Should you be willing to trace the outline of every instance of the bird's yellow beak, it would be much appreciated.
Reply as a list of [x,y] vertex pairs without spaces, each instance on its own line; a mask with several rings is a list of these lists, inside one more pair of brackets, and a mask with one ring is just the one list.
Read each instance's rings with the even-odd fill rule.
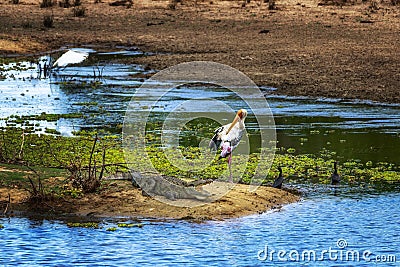
[[230,134],[229,133],[232,129],[234,126],[238,121],[240,117],[239,114],[239,110],[235,117],[227,131],[226,134]]

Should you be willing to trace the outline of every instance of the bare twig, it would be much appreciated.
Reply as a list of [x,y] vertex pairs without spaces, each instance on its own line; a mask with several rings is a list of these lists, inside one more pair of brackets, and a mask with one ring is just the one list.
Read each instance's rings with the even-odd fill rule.
[[31,194],[34,196],[38,196],[38,192],[36,186],[33,181],[31,177],[28,176],[28,178],[30,182],[32,190]]
[[60,164],[60,166],[64,167],[64,164],[58,159],[53,151],[53,150],[49,142],[45,139],[44,138],[44,142],[48,145],[50,152],[51,156],[53,157],[56,162]]
[[16,160],[16,158],[20,159],[22,158],[22,154],[25,141],[25,137],[24,130],[21,135],[22,137],[22,139],[19,152],[18,153],[18,157],[16,153],[14,155],[13,160]]
[[9,207],[11,207],[11,197],[9,192],[8,194],[8,201],[6,205],[6,207],[3,213],[3,215],[6,215],[8,211]]
[[89,162],[89,166],[88,175],[90,179],[92,174],[92,172],[91,174],[92,170],[91,165],[92,164],[92,160],[95,148],[98,138],[97,134],[96,133],[94,140],[92,148],[90,155]]
[[30,176],[28,176],[32,189],[32,190],[31,194],[35,197],[45,198],[43,197],[45,196],[44,189],[42,183],[40,174],[34,169],[28,165],[25,165],[25,168],[26,167],[30,170],[36,175],[38,179],[38,182],[37,187]]
[[102,164],[100,173],[99,178],[99,182],[102,179],[105,168],[105,162],[106,154],[106,150],[107,149],[103,148],[102,159]]

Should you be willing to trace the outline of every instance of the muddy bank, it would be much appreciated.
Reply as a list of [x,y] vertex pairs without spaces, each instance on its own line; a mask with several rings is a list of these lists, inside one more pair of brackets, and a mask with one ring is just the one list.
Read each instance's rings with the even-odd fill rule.
[[220,199],[211,203],[200,206],[188,208],[169,205],[150,197],[143,196],[140,190],[135,188],[127,181],[114,181],[106,185],[99,193],[87,194],[80,198],[67,198],[45,202],[37,206],[25,202],[29,195],[27,191],[19,189],[4,188],[0,188],[0,202],[3,206],[2,213],[8,200],[8,193],[11,197],[11,204],[8,208],[7,214],[19,214],[23,215],[28,212],[40,210],[43,214],[72,215],[83,216],[87,218],[94,217],[117,217],[121,216],[134,218],[181,219],[185,219],[197,221],[212,220],[220,220],[260,213],[273,209],[280,208],[282,205],[298,201],[299,197],[283,190],[263,186],[258,188],[257,192],[248,192],[248,186],[239,184],[234,187],[229,193]]
[[[251,1],[243,6],[243,1],[191,1],[183,1],[172,11],[168,6],[169,1],[135,1],[130,9],[125,6],[109,6],[111,0],[100,1],[100,3],[84,2],[85,13],[84,17],[75,17],[71,8],[39,8],[38,1],[26,0],[17,5],[6,3],[0,4],[1,11],[0,50],[5,55],[41,52],[66,46],[78,46],[86,44],[113,47],[120,45],[137,46],[143,50],[161,53],[134,60],[152,68],[161,69],[183,62],[195,60],[210,60],[230,65],[245,73],[259,85],[276,87],[279,94],[366,99],[384,102],[400,102],[399,86],[400,80],[400,5],[394,6],[388,1],[378,2],[374,5],[369,1],[352,5],[320,5],[320,0],[276,1],[276,10],[269,10],[266,4],[260,5],[260,1]],[[53,28],[43,27],[43,16],[54,14]]]

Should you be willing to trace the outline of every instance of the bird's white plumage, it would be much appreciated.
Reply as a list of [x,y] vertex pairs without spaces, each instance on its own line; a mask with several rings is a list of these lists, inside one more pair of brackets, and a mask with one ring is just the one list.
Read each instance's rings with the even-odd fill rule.
[[[247,111],[241,108],[238,112],[233,122],[222,126],[215,131],[215,135],[211,141],[214,142],[214,147],[217,149],[223,146],[224,143],[229,142],[232,150],[237,147],[245,131],[245,126],[244,122],[247,115]],[[212,144],[211,142],[210,148]]]
[[222,126],[215,131],[215,134],[210,142],[210,148],[216,149],[221,148],[221,152],[220,157],[223,158],[228,157],[228,163],[230,171],[230,181],[232,181],[231,164],[231,158],[233,150],[238,146],[245,131],[245,126],[244,122],[248,112],[244,109],[240,109],[237,113],[232,123]]
[[53,65],[53,67],[66,67],[67,65],[76,64],[83,62],[89,55],[89,53],[85,51],[84,51],[69,50],[65,53],[59,58],[56,61]]
[[223,125],[224,129],[221,133],[221,139],[222,143],[226,142],[230,142],[230,144],[233,149],[237,147],[244,133],[245,129],[244,120],[240,119],[239,120],[236,124],[232,126],[232,127],[228,134],[227,131],[230,127],[232,123],[228,124],[224,126]]

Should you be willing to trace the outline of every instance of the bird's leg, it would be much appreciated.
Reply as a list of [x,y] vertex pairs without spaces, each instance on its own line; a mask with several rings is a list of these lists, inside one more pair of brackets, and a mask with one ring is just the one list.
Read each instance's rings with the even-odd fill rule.
[[230,174],[229,182],[232,183],[233,183],[232,174],[231,164],[232,160],[232,154],[229,154],[228,159],[228,163]]

